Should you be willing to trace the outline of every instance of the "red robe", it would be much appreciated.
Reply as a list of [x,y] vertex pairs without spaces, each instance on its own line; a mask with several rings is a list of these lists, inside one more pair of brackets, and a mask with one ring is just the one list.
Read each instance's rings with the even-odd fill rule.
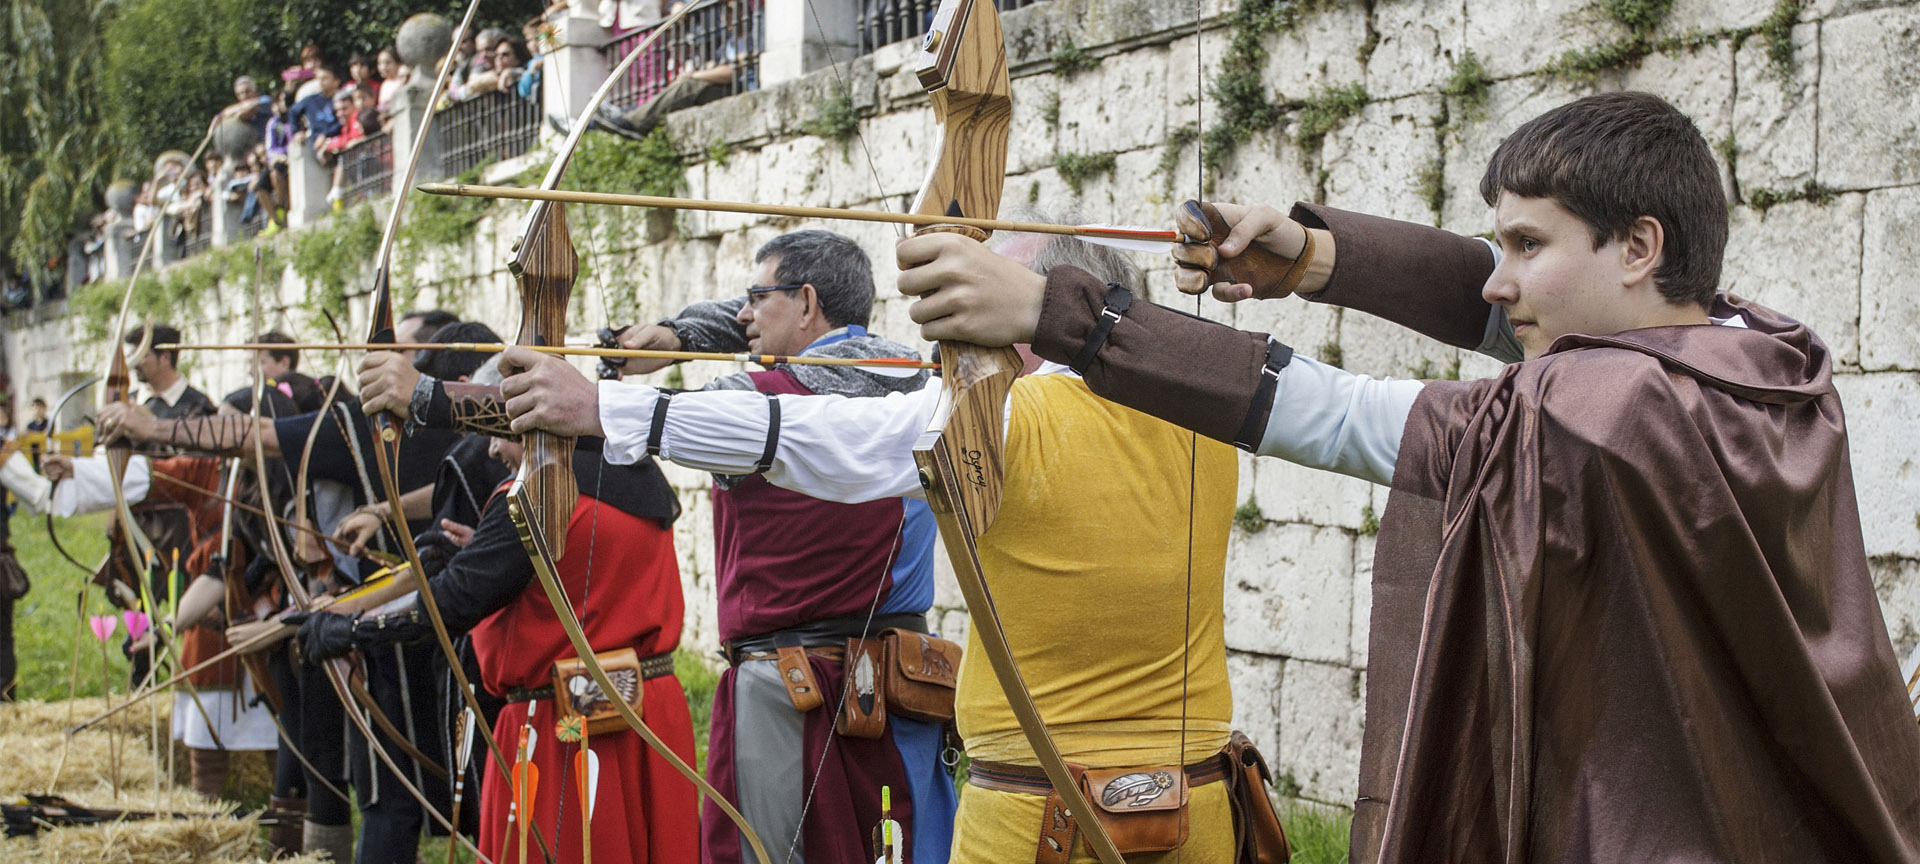
[[[558,577],[582,620],[589,643],[598,651],[630,646],[642,657],[673,651],[680,639],[684,605],[671,529],[582,496],[572,518]],[[594,864],[691,864],[700,858],[696,789],[630,730],[591,736],[590,744],[600,763],[599,786],[591,826]],[[485,619],[471,632],[485,687],[493,693],[550,685],[553,661],[576,655],[541,586],[533,581],[510,605]],[[539,772],[532,826],[544,834],[560,863],[582,861],[577,781],[571,768],[578,744],[558,741],[554,734],[555,709],[551,700],[507,704],[493,728],[504,755],[513,760],[521,726],[532,712],[537,741],[532,760]],[[692,720],[678,677],[669,675],[645,681],[642,716],[655,733],[690,765],[695,761]],[[512,794],[506,778],[491,765],[482,773],[480,848],[495,862],[518,861],[518,849],[506,823]],[[530,839],[529,860],[539,857],[539,846]]]

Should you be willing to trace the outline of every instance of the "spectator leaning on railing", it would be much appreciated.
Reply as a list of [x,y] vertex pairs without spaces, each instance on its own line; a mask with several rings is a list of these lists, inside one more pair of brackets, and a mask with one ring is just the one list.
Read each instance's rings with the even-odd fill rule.
[[[339,80],[330,67],[320,66],[313,70],[316,88],[313,94],[299,98],[290,108],[289,116],[297,131],[295,138],[299,141],[303,135],[317,147],[324,139],[339,135],[341,131],[341,121],[334,111],[333,97],[339,88]],[[300,92],[305,93],[308,89],[303,85]]]
[[381,49],[377,56],[376,67],[384,82],[377,101],[377,107],[383,122],[390,119],[397,110],[394,106],[393,99],[411,81],[412,70],[402,63],[395,48],[389,45]]
[[377,75],[374,60],[363,54],[355,54],[348,60],[349,81],[356,90],[366,90],[376,98],[383,84],[382,78]]

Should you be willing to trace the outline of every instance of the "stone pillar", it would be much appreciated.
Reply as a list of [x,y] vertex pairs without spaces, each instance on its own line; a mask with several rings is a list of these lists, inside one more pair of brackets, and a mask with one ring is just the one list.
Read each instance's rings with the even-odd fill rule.
[[207,205],[212,207],[210,225],[211,234],[210,242],[213,247],[230,245],[240,240],[242,225],[241,215],[244,209],[244,192],[241,201],[228,201],[226,191],[229,180],[218,187],[214,200]]
[[180,229],[182,217],[167,213],[163,210],[153,229],[161,234],[153,239],[154,257],[147,265],[157,270],[164,269],[181,259],[182,247],[175,241],[176,233]]
[[326,198],[331,185],[332,169],[321,165],[308,142],[296,139],[289,147],[288,227],[297,229],[314,222],[327,212],[330,206]]
[[861,3],[814,3],[818,16],[808,8],[808,0],[767,0],[765,5],[764,44],[760,60],[759,87],[766,88],[836,63],[846,63],[858,56],[860,41],[859,31]]
[[[597,89],[604,83],[611,65],[600,49],[611,33],[598,24],[598,3],[574,2],[565,10],[554,14],[548,18],[554,29],[554,49],[543,61],[542,84],[543,112],[549,117],[571,120],[578,117]],[[540,132],[543,142],[560,137],[558,130],[543,119]]]
[[131,219],[120,219],[106,225],[104,229],[105,242],[103,248],[106,278],[117,279],[131,277],[139,249],[133,238]]
[[[394,170],[391,181],[396,187],[389,191],[396,196],[403,192],[397,186],[403,182],[403,174],[414,145],[415,136],[425,123],[431,107],[428,103],[432,81],[421,81],[425,76],[417,76],[395,98],[398,102],[398,109],[390,119],[388,127],[392,141]],[[428,140],[415,172],[414,183],[431,182],[446,179],[447,175],[442,166],[438,144],[440,137],[432,126],[428,126]]]

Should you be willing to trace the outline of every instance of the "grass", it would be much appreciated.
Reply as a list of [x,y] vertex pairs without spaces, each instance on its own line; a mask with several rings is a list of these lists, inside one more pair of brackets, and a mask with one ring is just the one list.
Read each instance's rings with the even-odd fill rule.
[[1307,803],[1294,799],[1281,807],[1281,816],[1292,851],[1291,864],[1346,864],[1349,860],[1349,844],[1352,814],[1345,809]]
[[[47,536],[45,519],[17,507],[9,527],[17,558],[33,584],[29,594],[15,603],[15,636],[19,667],[19,697],[52,701],[67,698],[76,637],[86,626],[76,613],[76,596],[84,587],[87,609],[90,614],[104,614],[110,609],[100,589],[86,584],[90,576],[60,556]],[[61,542],[79,561],[91,564],[105,557],[107,514],[52,520]],[[87,634],[83,639],[77,696],[103,696],[98,644]],[[109,673],[116,694],[126,692],[128,666],[118,650],[109,650]]]

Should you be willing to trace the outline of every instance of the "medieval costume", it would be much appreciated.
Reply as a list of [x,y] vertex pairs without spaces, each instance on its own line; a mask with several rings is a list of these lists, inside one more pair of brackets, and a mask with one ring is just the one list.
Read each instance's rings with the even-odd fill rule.
[[[907,860],[930,864],[946,862],[956,801],[951,779],[942,766],[944,724],[892,714],[874,738],[836,733],[836,717],[846,689],[847,639],[874,639],[891,627],[926,634],[932,600],[936,525],[925,500],[889,496],[856,504],[834,503],[775,486],[748,472],[714,474],[713,499],[718,630],[730,663],[716,692],[708,766],[709,782],[734,801],[774,856],[791,847],[806,860],[841,861],[876,857],[868,842],[880,813],[881,786],[891,788],[892,816],[911,843]],[[924,371],[902,376],[862,368],[781,365],[765,371],[724,376],[705,388],[768,394],[876,396],[919,389],[927,379]],[[737,317],[747,298],[693,304],[668,322],[688,351],[745,352],[749,344]],[[824,334],[800,352],[800,356],[905,357],[915,352],[853,324]],[[732,864],[751,857],[737,830],[716,807],[702,811],[706,862]],[[801,712],[778,667],[782,647],[803,656],[820,697],[818,706]]]
[[[635,466],[607,466],[589,441],[581,441],[572,459],[581,496],[569,525],[566,554],[556,575],[580,616],[588,641],[600,652],[630,647],[640,659],[642,713],[647,724],[683,759],[692,764],[694,744],[691,715],[672,661],[685,612],[671,530],[680,508],[660,469],[649,461]],[[534,738],[531,759],[540,776],[530,823],[562,862],[582,860],[580,805],[572,764],[580,745],[557,735],[553,665],[576,654],[536,577],[503,498],[496,493],[483,511],[471,541],[432,580],[432,590],[449,633],[470,632],[485,689],[506,700],[493,732],[510,759],[526,725]],[[593,859],[604,864],[690,864],[698,858],[699,837],[695,792],[685,779],[629,729],[590,735],[589,743],[600,764],[592,826]],[[354,648],[371,651],[433,636],[418,602],[384,615],[317,615],[303,627],[302,638],[314,656],[335,655]],[[518,837],[507,829],[512,796],[509,781],[489,762],[482,768],[480,848],[492,861],[514,860]]]
[[[1580,861],[1913,862],[1920,859],[1920,745],[1864,558],[1844,423],[1827,349],[1802,323],[1725,294],[1707,310],[1713,323],[1561,337],[1542,355],[1482,381],[1370,382],[1295,357],[1279,343],[1138,302],[1114,325],[1086,374],[1094,391],[1224,441],[1391,483],[1374,569],[1367,717],[1353,832],[1354,860],[1396,862],[1523,860]],[[1486,243],[1421,226],[1302,205],[1292,217],[1333,234],[1340,254],[1329,285],[1310,298],[1371,312],[1458,346],[1512,355],[1511,325],[1479,295],[1496,262]],[[1033,349],[1046,358],[1079,355],[1107,303],[1107,287],[1079,270],[1051,274]]]
[[[1022,671],[1066,761],[1094,769],[1187,766],[1189,789],[1186,841],[1170,852],[1129,854],[1131,861],[1231,861],[1235,839],[1229,798],[1216,761],[1232,730],[1222,602],[1225,550],[1238,477],[1232,449],[1095,397],[1066,367],[1051,365],[1015,382],[1009,399],[1003,497],[994,525],[978,538],[982,567]],[[922,495],[911,446],[931,422],[940,394],[939,381],[917,391],[883,398],[781,397],[778,440],[764,478],[774,485],[830,500],[857,501]],[[967,661],[960,670],[954,718],[970,759],[970,777],[957,814],[951,855],[958,862],[1033,861],[1043,839],[1049,785],[970,628]],[[600,403],[610,459],[635,459],[648,451],[657,421],[659,452],[679,464],[731,475],[755,469],[767,440],[769,412],[763,396],[725,392],[677,395],[667,402],[663,418],[652,388],[603,382]],[[1190,523],[1194,529],[1191,545],[1139,526]],[[1069,833],[1065,842],[1075,862],[1093,858]]]

